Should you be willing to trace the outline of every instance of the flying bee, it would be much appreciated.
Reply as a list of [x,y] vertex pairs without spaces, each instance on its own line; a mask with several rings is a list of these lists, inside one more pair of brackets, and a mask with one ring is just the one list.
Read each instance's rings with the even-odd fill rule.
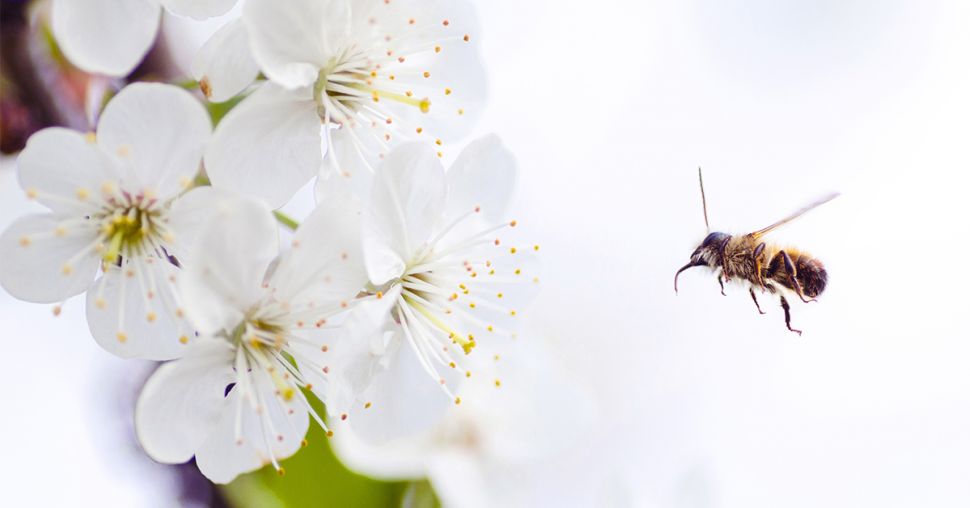
[[708,222],[706,200],[700,167],[698,171],[707,236],[691,255],[690,262],[675,273],[674,288],[677,293],[677,280],[681,272],[696,266],[706,266],[718,273],[717,278],[724,296],[724,283],[735,278],[748,282],[750,295],[760,314],[764,314],[757,299],[755,287],[779,297],[787,329],[800,335],[801,331],[791,327],[790,305],[781,290],[791,291],[805,303],[812,302],[825,290],[828,275],[821,261],[799,250],[772,245],[761,240],[768,233],[790,222],[809,211],[836,198],[839,194],[833,193],[760,230],[743,235],[734,236],[720,232],[711,232]]

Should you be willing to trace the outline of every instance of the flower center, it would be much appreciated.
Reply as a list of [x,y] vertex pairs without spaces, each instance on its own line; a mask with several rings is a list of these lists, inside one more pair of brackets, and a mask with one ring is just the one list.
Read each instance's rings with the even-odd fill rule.
[[162,242],[169,238],[164,222],[164,214],[156,199],[140,194],[134,196],[122,190],[105,196],[104,204],[99,213],[93,214],[91,218],[100,222],[99,230],[102,243],[97,247],[106,263],[120,263],[122,258],[128,258],[141,254],[147,254],[153,249],[157,254]]

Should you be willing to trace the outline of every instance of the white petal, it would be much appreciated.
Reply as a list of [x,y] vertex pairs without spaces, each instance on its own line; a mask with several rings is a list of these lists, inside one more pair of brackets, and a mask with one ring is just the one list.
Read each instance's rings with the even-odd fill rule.
[[[389,357],[385,359],[386,369],[375,374],[362,398],[372,403],[370,408],[358,412],[347,420],[359,438],[374,444],[385,444],[405,439],[415,439],[430,431],[455,404],[427,374],[411,347],[404,342],[403,334],[397,333],[393,339],[401,344],[388,344]],[[445,378],[448,385],[453,387],[460,384],[458,372],[445,366],[438,365],[439,373]]]
[[135,410],[135,428],[138,439],[147,454],[157,461],[165,463],[181,463],[189,460],[213,431],[221,415],[228,406],[225,396],[226,387],[236,378],[232,369],[233,349],[222,339],[206,338],[199,341],[182,359],[162,365],[147,381],[138,399]]
[[364,220],[363,237],[365,262],[371,282],[379,285],[401,274],[405,266],[422,246],[429,240],[432,232],[442,217],[446,192],[444,170],[441,163],[433,150],[419,143],[408,143],[395,149],[389,154],[375,175]]
[[241,414],[241,445],[236,439],[236,404],[239,390],[233,389],[226,399],[226,407],[215,429],[196,453],[196,461],[201,472],[214,483],[228,483],[239,474],[255,470],[271,462],[271,455],[278,460],[285,459],[298,451],[309,426],[308,412],[297,402],[298,397],[286,402],[275,394],[273,384],[261,369],[254,369],[252,373],[259,391],[259,399],[263,401],[261,414],[257,414],[245,401]]
[[499,221],[503,216],[515,185],[517,171],[515,158],[497,136],[493,134],[479,139],[469,144],[461,153],[447,173],[448,185],[448,218],[459,216],[480,205],[482,214],[491,221]]
[[366,198],[369,193],[379,156],[384,150],[380,145],[378,138],[374,136],[362,135],[358,132],[358,140],[365,145],[361,148],[356,147],[355,138],[351,134],[351,128],[331,129],[323,170],[316,189],[317,201],[322,201],[323,195],[330,191],[328,187],[340,187],[349,189],[362,199]]
[[14,222],[0,237],[0,285],[12,295],[22,300],[38,303],[55,303],[83,292],[94,278],[101,259],[94,249],[94,242],[98,234],[96,225],[76,225],[62,226],[64,218],[49,214],[25,216]]
[[[300,356],[301,360],[308,360],[318,367],[327,367],[327,373],[301,366],[302,371],[311,381],[314,386],[313,391],[324,402],[331,417],[354,413],[354,409],[362,409],[365,402],[363,396],[376,372],[382,370],[391,353],[387,349],[384,333],[390,318],[390,312],[401,290],[397,287],[379,299],[371,299],[357,304],[344,321],[337,328],[323,332],[321,337],[315,339],[316,345],[312,347],[295,343],[291,346]],[[321,346],[326,346],[325,352]]]
[[[115,181],[119,177],[110,159],[103,154],[100,148],[75,131],[58,127],[43,129],[31,136],[17,161],[20,184],[26,190],[40,190],[38,200],[54,210],[83,215],[83,210],[99,206],[91,200],[105,181]],[[53,195],[57,198],[49,198],[44,195]]]
[[493,505],[488,501],[492,496],[480,458],[455,450],[451,450],[435,454],[431,457],[427,465],[429,479],[443,506],[467,508],[487,508]]
[[178,15],[190,17],[201,20],[222,15],[226,13],[236,4],[237,0],[160,0],[163,6],[170,11]]
[[350,27],[350,8],[347,2],[339,0],[289,0],[282,2],[275,0],[248,0],[244,6],[243,17],[250,35],[253,54],[263,71],[273,82],[290,89],[311,86],[317,79],[319,70],[327,66],[330,59],[343,49],[339,43],[347,38]]
[[278,253],[278,235],[276,223],[270,211],[258,202],[240,199],[233,202],[222,203],[202,229],[191,256],[192,262],[185,267],[178,278],[178,288],[186,314],[201,334],[213,334],[222,330],[231,331],[241,320],[245,311],[263,295],[262,283],[268,266]]
[[314,306],[325,308],[353,298],[363,287],[367,280],[364,270],[360,239],[360,205],[352,195],[335,196],[318,206],[299,227],[295,233],[291,249],[285,253],[273,275],[271,284],[277,291],[278,298],[296,304],[305,305],[312,302]]
[[201,47],[192,63],[192,74],[202,84],[202,89],[208,99],[213,102],[223,102],[237,95],[253,82],[259,72],[259,68],[251,53],[245,28],[240,19],[235,19],[222,27]]
[[155,39],[159,23],[160,9],[156,1],[150,0],[54,0],[52,7],[52,31],[60,47],[71,62],[85,71],[113,76],[126,76],[141,61]]
[[418,439],[406,440],[390,444],[376,445],[358,437],[351,427],[345,426],[334,432],[331,444],[334,452],[344,465],[361,474],[384,481],[414,480],[427,476],[429,455],[434,452],[432,439]]
[[323,159],[323,145],[320,134],[321,127],[315,104],[306,93],[288,92],[268,82],[231,110],[219,124],[205,155],[206,168],[213,185],[263,199],[273,208],[281,207],[318,172]]
[[89,329],[92,335],[102,348],[118,357],[156,360],[168,360],[180,357],[184,354],[190,341],[195,339],[194,331],[184,317],[180,317],[173,283],[169,277],[174,277],[179,270],[166,260],[153,259],[151,263],[127,263],[124,269],[112,265],[100,280],[94,281],[88,291],[86,312]]
[[118,160],[128,166],[138,185],[153,192],[159,197],[173,196],[194,178],[199,169],[203,151],[211,132],[210,120],[203,106],[185,90],[169,85],[149,83],[136,83],[126,87],[106,106],[98,126],[98,144],[109,153],[118,155]]
[[181,265],[185,266],[191,263],[191,259],[197,240],[210,219],[218,214],[228,215],[230,209],[238,204],[240,197],[228,191],[210,186],[203,186],[194,188],[174,200],[169,211],[167,226],[173,237],[171,243],[165,246],[170,255],[174,255]]

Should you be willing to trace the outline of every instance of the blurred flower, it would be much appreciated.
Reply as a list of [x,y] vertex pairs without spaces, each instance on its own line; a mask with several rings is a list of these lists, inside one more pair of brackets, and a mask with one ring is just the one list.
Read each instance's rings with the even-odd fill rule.
[[[442,370],[461,372],[455,378],[470,376],[472,371],[462,366],[463,358],[486,336],[510,336],[517,313],[531,297],[537,284],[531,254],[502,243],[495,235],[516,223],[500,221],[515,182],[515,160],[494,135],[473,142],[463,151],[447,174],[432,149],[416,142],[393,149],[375,175],[363,222],[364,258],[373,293],[393,301],[385,305],[383,315],[372,318],[386,323],[379,333],[378,359],[392,363],[405,342],[425,373],[454,401],[459,402]],[[386,375],[388,386],[373,390],[395,390],[398,385],[412,386]]]
[[86,71],[111,76],[124,76],[130,73],[146,54],[156,37],[162,7],[177,15],[191,17],[200,20],[224,14],[234,6],[237,0],[52,0],[52,27],[54,36],[64,53],[73,64]]
[[548,361],[552,356],[541,344],[518,339],[482,347],[489,355],[478,356],[477,374],[464,384],[465,403],[453,407],[430,428],[390,437],[379,429],[395,422],[405,421],[430,408],[421,404],[375,404],[373,413],[359,416],[353,428],[337,431],[332,442],[338,457],[354,470],[383,480],[414,480],[428,477],[444,507],[534,506],[542,501],[538,479],[551,469],[549,462],[568,449],[590,423],[590,404],[583,394]]
[[[187,314],[202,336],[183,358],[162,366],[146,384],[136,407],[136,426],[139,439],[149,456],[163,463],[182,463],[194,456],[201,472],[214,482],[226,484],[242,472],[253,471],[269,463],[282,472],[279,461],[297,452],[308,427],[309,413],[326,429],[324,422],[309,403],[302,389],[311,390],[325,400],[331,373],[342,368],[328,356],[330,348],[320,331],[331,317],[345,309],[365,282],[359,246],[359,220],[352,204],[335,199],[318,207],[294,234],[293,248],[279,256],[276,222],[269,210],[259,203],[240,199],[221,208],[203,227],[196,243],[196,256],[178,281]],[[330,413],[340,409],[328,403]]]
[[[429,145],[467,132],[484,96],[484,73],[471,34],[476,21],[470,4],[463,0],[405,0],[390,2],[379,0],[292,0],[282,3],[271,0],[250,0],[245,4],[242,19],[253,57],[269,81],[224,117],[206,154],[206,166],[214,184],[266,199],[272,207],[279,207],[320,171],[326,149],[328,168],[334,173],[367,178],[371,167],[396,143],[410,139],[426,139]],[[241,51],[243,35],[236,26],[225,38],[236,40],[230,53]],[[241,84],[249,73],[241,66],[235,66]]]
[[[191,242],[193,226],[200,209],[212,192],[198,189],[177,200],[178,194],[190,185],[200,163],[204,145],[212,129],[204,108],[186,92],[170,85],[134,84],[124,89],[105,107],[96,136],[54,127],[33,135],[18,160],[20,183],[29,196],[51,209],[49,213],[30,215],[17,220],[0,237],[0,285],[19,299],[40,303],[57,303],[87,290],[88,321],[91,332],[102,347],[118,356],[165,359],[180,355],[191,334],[172,286],[179,262],[185,262],[184,246]],[[99,266],[105,275],[92,283]]]

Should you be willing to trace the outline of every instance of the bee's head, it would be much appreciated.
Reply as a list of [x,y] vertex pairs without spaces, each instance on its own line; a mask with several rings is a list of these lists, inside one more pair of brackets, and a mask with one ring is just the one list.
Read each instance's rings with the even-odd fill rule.
[[725,233],[717,232],[712,232],[705,238],[699,246],[695,249],[690,258],[690,262],[678,270],[675,276],[675,293],[677,290],[677,279],[680,273],[687,269],[698,266],[706,266],[713,267],[718,265],[720,256],[726,243],[730,240],[731,236]]

